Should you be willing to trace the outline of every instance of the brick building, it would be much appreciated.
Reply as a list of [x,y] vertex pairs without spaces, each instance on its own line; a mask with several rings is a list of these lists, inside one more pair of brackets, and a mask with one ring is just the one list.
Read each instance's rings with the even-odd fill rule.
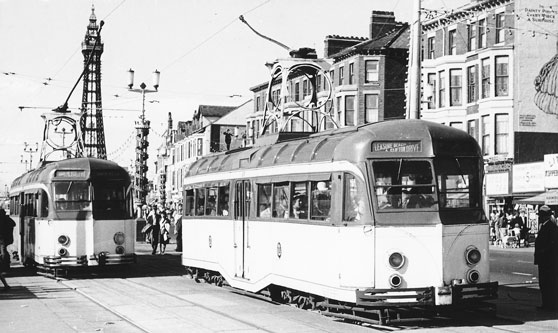
[[[287,111],[292,113],[299,109],[301,104],[309,102],[312,94],[312,79],[316,88],[318,102],[323,101],[329,96],[330,83],[332,87],[332,97],[322,108],[332,112],[334,122],[341,127],[352,126],[394,118],[405,118],[405,87],[407,60],[409,45],[409,27],[407,23],[396,22],[394,12],[372,11],[370,24],[370,34],[368,38],[352,37],[344,37],[336,35],[327,36],[325,40],[324,57],[329,64],[326,73],[318,73],[315,78],[300,74],[288,78],[287,86],[289,91],[288,96],[284,96]],[[268,82],[255,86],[250,89],[254,94],[254,113],[247,119],[248,139],[252,143],[261,131],[263,115],[266,105]],[[301,119],[292,119],[286,129],[290,131],[321,131],[335,127],[332,121],[321,121],[318,116],[307,114]],[[272,99],[277,102],[280,98],[282,80],[274,80],[270,90]],[[277,127],[270,127],[271,132],[276,131]]]

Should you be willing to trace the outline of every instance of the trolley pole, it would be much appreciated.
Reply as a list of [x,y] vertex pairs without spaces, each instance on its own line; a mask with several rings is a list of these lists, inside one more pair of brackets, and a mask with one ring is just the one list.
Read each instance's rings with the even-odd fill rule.
[[137,208],[137,218],[143,218],[142,214],[143,212],[141,208],[146,204],[146,198],[148,189],[147,170],[148,172],[147,160],[149,156],[147,150],[149,144],[148,137],[150,126],[150,121],[145,118],[145,97],[146,93],[158,92],[160,72],[156,70],[153,74],[153,90],[147,89],[147,85],[142,82],[139,89],[133,89],[134,71],[130,68],[128,72],[129,76],[128,88],[132,92],[137,92],[142,94],[142,111],[138,121],[135,122],[136,134],[136,151],[135,174],[134,178],[135,200]]

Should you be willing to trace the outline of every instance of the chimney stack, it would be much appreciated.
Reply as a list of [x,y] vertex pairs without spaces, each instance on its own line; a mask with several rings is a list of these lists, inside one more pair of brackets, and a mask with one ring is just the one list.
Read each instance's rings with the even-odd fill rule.
[[374,10],[372,12],[370,24],[370,34],[369,38],[374,39],[378,38],[384,35],[396,27],[397,23],[395,20],[394,12],[384,11],[378,11]]

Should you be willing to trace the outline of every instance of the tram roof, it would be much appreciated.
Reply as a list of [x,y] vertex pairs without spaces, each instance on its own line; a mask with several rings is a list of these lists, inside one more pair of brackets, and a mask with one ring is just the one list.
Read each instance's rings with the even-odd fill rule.
[[[239,169],[263,167],[278,165],[302,163],[336,161],[346,161],[357,163],[373,157],[378,158],[452,156],[480,156],[480,149],[475,139],[463,131],[447,126],[432,122],[421,120],[390,120],[356,127],[350,127],[310,134],[306,133],[277,133],[260,138],[256,146],[206,156],[191,164],[186,176],[191,176],[202,174]],[[374,150],[373,142],[382,142],[406,144],[420,142],[420,151],[400,152]]]
[[[127,171],[114,162],[96,158],[87,157],[83,158],[75,158],[62,160],[58,161],[50,162],[34,170],[28,172],[15,179],[12,184],[12,188],[26,184],[37,183],[49,183],[55,175],[55,171],[63,170],[68,172],[68,175],[61,174],[56,177],[57,179],[80,180],[95,178],[112,179],[116,178],[120,179],[124,178],[129,180],[129,175]],[[70,173],[72,171],[79,171],[83,170],[82,174]]]

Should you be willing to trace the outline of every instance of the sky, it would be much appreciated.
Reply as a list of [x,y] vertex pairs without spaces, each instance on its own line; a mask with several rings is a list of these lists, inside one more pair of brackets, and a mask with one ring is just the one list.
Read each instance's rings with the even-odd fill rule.
[[[44,123],[41,114],[63,104],[81,73],[84,61],[81,48],[93,5],[98,24],[102,19],[105,23],[101,33],[104,49],[102,57],[102,98],[106,143],[108,158],[127,168],[134,158],[134,123],[142,112],[141,94],[128,91],[127,72],[131,67],[135,72],[135,88],[143,81],[150,89],[152,82],[152,71],[161,71],[159,92],[146,94],[145,116],[151,121],[149,169],[153,172],[156,150],[167,125],[168,112],[172,112],[173,122],[191,120],[194,112],[200,104],[238,106],[252,98],[251,87],[268,81],[269,72],[264,63],[289,56],[286,50],[255,35],[238,17],[242,14],[248,23],[259,32],[292,48],[311,47],[316,49],[319,57],[323,56],[324,40],[327,35],[367,37],[372,10],[394,11],[397,21],[411,21],[413,0],[179,0],[0,0],[0,135],[0,190],[2,194],[15,178],[25,172],[31,160],[35,168],[40,154],[24,152],[26,142],[33,148],[42,141]],[[449,10],[465,4],[470,0],[422,0],[422,9]],[[75,110],[81,107],[82,82],[79,82],[67,105]]]

